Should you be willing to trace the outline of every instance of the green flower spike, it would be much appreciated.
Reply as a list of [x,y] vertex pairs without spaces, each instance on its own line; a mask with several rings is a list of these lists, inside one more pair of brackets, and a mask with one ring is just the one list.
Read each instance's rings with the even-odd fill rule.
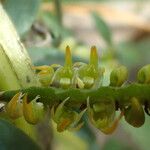
[[57,130],[58,132],[62,132],[66,130],[73,131],[79,130],[83,125],[83,123],[79,123],[79,122],[81,119],[86,110],[86,109],[82,111],[78,114],[78,113],[72,110],[67,108],[65,105],[65,103],[70,99],[68,98],[66,99],[61,103],[57,106],[54,105],[51,110],[51,116],[54,121],[57,125]]
[[43,86],[47,87],[51,84],[52,78],[54,74],[54,71],[53,66],[49,66],[43,65],[45,66],[37,66],[33,68],[40,71],[41,72],[38,72],[39,81],[40,81]]
[[73,86],[73,81],[74,71],[72,65],[72,59],[70,49],[68,45],[66,48],[66,55],[65,62],[64,66],[59,67],[56,71],[52,79],[52,85],[57,86],[63,88],[68,88]]
[[17,93],[9,102],[6,106],[6,111],[8,115],[11,119],[16,119],[22,116],[22,104],[21,100],[22,94],[21,93]]
[[38,102],[37,103],[37,99],[41,98],[38,96],[33,100],[32,101],[28,103],[27,100],[27,94],[25,94],[23,98],[23,114],[26,121],[31,124],[36,124],[41,120],[44,118],[44,107],[42,103]]
[[140,127],[144,124],[145,120],[145,116],[144,111],[142,106],[139,102],[137,98],[133,97],[131,100],[131,104],[126,108],[124,109],[124,113],[125,119],[129,124],[135,127]]
[[115,86],[119,87],[127,80],[128,76],[128,71],[126,67],[125,66],[121,66],[117,68],[112,71],[110,75],[110,86]]
[[115,103],[110,101],[104,101],[103,103],[99,103],[93,104],[92,108],[89,103],[89,97],[87,100],[88,115],[90,120],[93,125],[105,134],[112,134],[115,130],[117,127],[119,122],[123,115],[123,112],[120,113],[119,117],[115,119]]
[[[81,79],[79,80],[83,82],[84,88],[96,88],[100,86],[102,79],[104,71],[104,69],[99,67],[98,64],[99,64],[98,61],[99,63],[98,59],[98,55],[97,50],[95,46],[93,46],[92,48],[91,46],[90,60],[89,64],[83,64],[85,63],[81,64],[81,65],[78,70],[78,78]],[[80,88],[80,83],[79,86]]]
[[138,82],[141,83],[146,84],[150,84],[150,64],[148,65],[147,65],[141,68],[138,73],[137,78]]

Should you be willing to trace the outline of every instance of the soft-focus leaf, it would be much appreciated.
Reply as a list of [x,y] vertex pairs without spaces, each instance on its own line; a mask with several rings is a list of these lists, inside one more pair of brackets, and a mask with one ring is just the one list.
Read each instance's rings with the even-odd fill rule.
[[48,12],[44,12],[42,13],[41,14],[41,18],[47,27],[51,34],[53,38],[53,45],[58,46],[65,37],[67,37],[67,36],[72,34],[70,31],[63,26],[61,25],[60,24],[57,17],[52,13]]
[[34,21],[38,11],[38,9],[40,5],[41,0],[5,0],[4,3],[4,7],[11,18],[19,34],[22,34],[26,32],[31,26],[33,22]]
[[[65,58],[64,53],[59,50],[60,49],[52,48],[31,48],[29,49],[28,50],[29,54],[35,66],[36,65],[46,65],[55,64],[59,64],[63,65],[64,63]],[[73,57],[73,61],[80,61],[82,60],[76,57]]]
[[142,41],[137,43],[127,42],[121,43],[117,45],[117,56],[121,64],[125,64],[123,65],[130,67],[128,68],[136,67],[140,65],[142,66],[148,63],[149,63],[149,58],[150,54],[149,47],[150,49],[149,41]]
[[95,134],[90,127],[88,121],[86,117],[83,118],[84,126],[77,132],[76,133],[79,137],[86,141],[88,146],[88,150],[99,150],[100,149],[100,145],[99,147],[98,143],[96,139],[96,135]]
[[56,124],[54,122],[53,125],[54,133],[55,149],[58,150],[88,150],[88,145],[87,141],[82,138],[83,137],[76,136],[74,132],[65,131],[61,133],[57,132],[56,128]]
[[21,150],[19,149],[24,150],[40,150],[40,148],[36,145],[34,141],[33,141],[25,134],[19,129],[15,127],[15,126],[11,124],[7,121],[0,119],[0,150]]
[[124,121],[123,120],[122,124],[125,129],[132,137],[135,142],[135,143],[139,145],[139,148],[141,148],[141,150],[149,150],[150,146],[150,139],[149,141],[150,137],[150,120],[149,116],[146,116],[145,123],[142,127],[139,128],[135,128],[128,124]]
[[55,48],[32,48],[28,49],[29,54],[32,60],[35,65],[48,65],[53,63],[62,64],[64,63],[64,54],[57,49]]
[[112,34],[110,29],[103,19],[96,13],[94,13],[96,12],[92,13],[92,16],[94,20],[95,24],[96,27],[98,31],[107,44],[111,46],[112,44]]
[[117,56],[121,64],[125,64],[124,65],[129,67],[130,68],[134,67],[135,66],[141,62],[139,61],[141,61],[139,52],[137,51],[135,47],[126,43],[126,44],[124,43],[122,43],[118,45],[117,50]]
[[128,146],[127,146],[120,141],[118,140],[120,139],[114,139],[112,138],[108,140],[104,146],[102,150],[128,150],[126,149],[130,150],[132,149]]

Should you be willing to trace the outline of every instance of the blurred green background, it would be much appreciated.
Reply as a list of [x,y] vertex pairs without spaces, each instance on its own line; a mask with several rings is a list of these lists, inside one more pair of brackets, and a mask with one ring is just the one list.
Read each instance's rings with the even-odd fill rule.
[[[32,60],[35,65],[40,65],[56,63],[63,64],[64,62],[64,52],[67,45],[71,47],[74,61],[80,61],[87,62],[89,58],[89,51],[92,44],[97,46],[100,58],[100,65],[104,66],[106,69],[104,81],[104,85],[109,85],[109,74],[113,68],[119,64],[126,65],[130,71],[129,82],[136,79],[136,73],[139,68],[144,65],[150,63],[150,1],[146,0],[99,0],[22,0],[5,0],[3,3],[4,7],[8,13],[29,53]],[[134,150],[149,150],[150,144],[149,140],[150,136],[150,119],[147,115],[145,124],[140,128],[133,128],[122,119],[122,120],[117,130],[112,135],[107,136],[102,133],[89,124],[85,115],[85,126],[79,131],[74,133],[70,132],[58,133],[53,127],[53,136],[51,133],[49,127],[43,125],[41,134],[40,145],[42,149],[65,150],[127,150],[125,149]],[[0,138],[0,149],[5,149],[5,146],[10,144],[5,142],[11,138],[6,134],[0,134],[4,136]],[[16,130],[13,126],[14,130],[13,135],[16,139],[16,142],[22,144],[20,138],[20,131]],[[0,121],[0,128],[8,133],[10,124]],[[27,137],[23,137],[24,144],[29,145],[30,149],[36,149],[35,144],[31,143],[30,139],[26,140]],[[15,146],[16,150],[20,148],[16,143]]]

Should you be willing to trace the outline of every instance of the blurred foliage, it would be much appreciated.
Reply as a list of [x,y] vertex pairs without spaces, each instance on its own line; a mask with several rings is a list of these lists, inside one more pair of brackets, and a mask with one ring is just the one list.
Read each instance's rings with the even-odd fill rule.
[[131,150],[133,150],[127,145],[126,145],[120,141],[118,140],[120,139],[111,138],[109,139],[107,140],[109,141],[107,141],[102,149],[103,150],[128,150],[126,149]]
[[[59,52],[61,51],[57,48],[52,47],[50,48],[39,48],[33,47],[35,48],[28,48],[28,51],[31,58],[34,64],[38,66],[39,65],[46,65],[55,64],[59,64],[63,65],[64,64],[64,60],[65,56],[63,52]],[[73,56],[73,60],[74,62],[76,61],[80,61],[83,60],[77,57]]]
[[14,24],[19,34],[22,34],[29,30],[29,29],[33,23],[34,20],[37,15],[38,10],[41,3],[41,0],[5,0],[3,4],[4,6],[4,7],[8,13],[12,20],[12,21]]
[[31,139],[24,133],[19,129],[15,127],[15,126],[11,124],[7,121],[0,119],[0,150],[21,150],[19,149],[26,150],[40,150],[40,149],[35,142]]
[[150,50],[150,41],[149,43],[150,39],[148,38],[146,38],[142,40],[137,42],[128,42],[120,43],[116,46],[118,46],[118,56],[121,62],[121,63],[125,64],[130,68],[137,66],[139,67],[149,63],[149,59],[150,53],[149,48]]
[[109,46],[113,45],[112,36],[111,30],[110,29],[103,19],[102,20],[102,16],[101,18],[97,13],[93,12],[92,15],[93,18],[97,29],[100,35],[104,40],[108,46]]
[[52,38],[52,44],[57,47],[58,46],[59,46],[62,40],[63,39],[68,36],[71,35],[71,32],[67,29],[61,25],[55,14],[54,14],[47,12],[41,12],[41,16],[40,14],[41,19],[44,23],[48,29],[51,34]]
[[150,126],[150,120],[149,116],[146,116],[146,117],[145,121],[146,120],[143,126],[139,128],[135,128],[131,126],[128,125],[130,124],[128,124],[123,120],[122,119],[122,124],[126,132],[130,134],[132,137],[135,143],[138,145],[139,149],[144,150],[149,150],[150,142],[149,144],[150,130],[149,124]]

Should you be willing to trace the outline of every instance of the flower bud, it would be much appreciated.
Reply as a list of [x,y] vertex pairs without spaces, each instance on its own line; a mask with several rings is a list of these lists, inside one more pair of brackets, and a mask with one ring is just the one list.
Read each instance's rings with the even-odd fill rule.
[[126,67],[125,66],[121,66],[117,68],[112,71],[110,75],[110,86],[115,86],[119,87],[120,86],[127,80],[128,76],[128,71]]
[[82,111],[78,114],[78,113],[72,110],[67,108],[65,105],[66,101],[70,98],[68,98],[66,99],[55,108],[55,106],[52,107],[51,112],[51,116],[53,120],[54,120],[57,125],[57,131],[59,132],[63,132],[64,130],[68,130],[75,131],[79,129],[80,129],[83,124],[84,123],[79,123],[80,120],[84,113],[85,113],[86,109]]
[[131,100],[131,104],[127,107],[129,108],[125,108],[124,112],[125,120],[131,125],[135,127],[140,127],[144,124],[145,120],[145,116],[144,111],[141,104],[140,103],[137,98],[133,97]]
[[63,67],[59,67],[54,74],[53,78],[52,79],[52,84],[58,86],[62,88],[68,88],[72,86],[73,82],[73,78],[74,72],[72,64],[72,60],[71,53],[69,46],[66,47],[66,52],[65,63]]
[[41,71],[38,73],[39,80],[43,86],[47,87],[51,84],[52,78],[54,74],[54,70],[53,67],[49,66],[36,66],[38,67],[34,67],[34,69],[39,70]]
[[44,115],[44,107],[42,103],[38,102],[35,101],[40,97],[36,97],[35,99],[28,103],[27,100],[27,94],[25,94],[25,96],[23,98],[23,114],[26,121],[31,124],[36,124],[41,120],[43,119]]
[[93,104],[92,107],[91,107],[89,103],[89,98],[87,102],[88,114],[89,118],[92,124],[96,127],[101,131],[106,134],[111,134],[116,128],[123,114],[121,113],[119,117],[116,120],[115,117],[115,102],[110,100],[109,102],[108,100],[103,102]]
[[54,74],[54,70],[52,68],[51,70],[44,72],[44,71],[39,73],[38,76],[39,76],[39,80],[42,84],[43,86],[47,87],[51,84],[52,78]]
[[137,75],[137,79],[139,83],[148,84],[150,84],[150,64],[148,65],[147,65],[143,67],[139,70]]
[[17,93],[9,102],[6,106],[6,111],[9,117],[13,119],[16,119],[22,116],[22,108],[21,97],[21,93]]
[[83,81],[84,87],[85,88],[97,88],[99,87],[103,76],[104,70],[105,69],[101,68],[98,66],[99,62],[97,50],[95,46],[92,46],[91,48],[90,59],[89,64],[84,64],[79,67],[78,73],[78,77]]

